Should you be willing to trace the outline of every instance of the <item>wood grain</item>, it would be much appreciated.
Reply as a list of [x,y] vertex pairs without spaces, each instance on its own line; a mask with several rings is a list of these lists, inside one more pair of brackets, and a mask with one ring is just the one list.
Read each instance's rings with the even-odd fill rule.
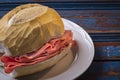
[[[53,8],[59,10],[119,10],[120,8],[120,3],[116,3],[118,2],[114,3],[116,2],[109,3],[105,2],[94,2],[96,3],[92,2],[86,2],[88,3],[84,2],[41,2],[38,4],[42,4]],[[1,2],[0,6],[0,10],[9,10],[15,8],[15,7],[20,5],[23,4],[28,4],[26,3],[12,3],[8,4],[10,3],[6,3],[2,4]]]
[[119,69],[120,65],[120,61],[111,61],[107,62],[93,62],[89,69],[81,76],[76,79],[77,80],[119,80],[120,78],[120,67]]
[[94,43],[95,47],[95,56],[94,60],[100,60],[98,61],[103,60],[109,60],[107,61],[112,60],[114,61],[115,59],[115,61],[120,60],[120,42],[96,42]]
[[[111,2],[111,0],[0,0],[0,3],[17,3],[30,2],[77,2],[75,1],[80,2]],[[114,2],[120,2],[118,0],[114,0]]]
[[94,42],[120,42],[120,32],[116,33],[117,32],[113,33],[114,32],[109,33],[109,30],[107,33],[107,30],[105,34],[104,32],[102,33],[103,32],[99,33],[94,33],[96,32],[92,33],[89,33]]

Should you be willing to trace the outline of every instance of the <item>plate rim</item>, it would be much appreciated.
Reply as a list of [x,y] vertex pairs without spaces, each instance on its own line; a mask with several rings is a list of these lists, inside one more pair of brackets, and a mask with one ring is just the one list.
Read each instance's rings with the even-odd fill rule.
[[[82,73],[81,71],[81,74],[73,75],[75,76],[70,76],[69,79],[65,79],[67,80],[71,79],[72,80],[80,76],[85,72],[86,72],[88,68],[89,68],[93,61],[95,53],[95,49],[94,44],[91,37],[90,36],[81,26],[67,19],[63,18],[62,17],[63,24],[64,22],[65,21],[70,24],[75,25],[76,28],[78,28],[84,32],[85,34],[89,39],[89,41],[91,45],[93,48],[92,47],[93,51],[92,49],[93,52],[90,58],[89,64],[87,64],[87,66]],[[60,74],[54,77],[48,78],[48,80],[59,80],[61,78],[61,74],[65,74],[63,73]],[[67,71],[66,69],[65,73]]]

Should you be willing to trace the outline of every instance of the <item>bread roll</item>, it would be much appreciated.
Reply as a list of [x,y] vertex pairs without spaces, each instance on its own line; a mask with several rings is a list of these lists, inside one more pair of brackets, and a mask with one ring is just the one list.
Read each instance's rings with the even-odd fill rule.
[[42,46],[44,46],[42,45],[50,40],[50,39],[58,37],[63,34],[64,30],[64,28],[63,23],[59,14],[53,9],[46,6],[45,6],[38,4],[26,4],[17,7],[6,14],[0,21],[0,47],[1,45],[3,50],[4,49],[5,54],[9,56],[16,56],[25,54],[36,50]]

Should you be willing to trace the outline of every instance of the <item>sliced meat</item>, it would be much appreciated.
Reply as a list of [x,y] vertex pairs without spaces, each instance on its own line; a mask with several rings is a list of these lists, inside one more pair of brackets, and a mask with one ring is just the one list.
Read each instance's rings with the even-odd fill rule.
[[1,57],[1,60],[4,64],[5,68],[5,72],[8,73],[9,73],[17,67],[22,66],[27,66],[38,63],[39,62],[45,61],[46,60],[60,53],[64,48],[68,47],[71,42],[72,44],[73,39],[72,41],[72,32],[70,30],[66,30],[63,35],[63,36],[56,38],[51,40],[42,47],[35,52],[32,52],[24,55],[13,57],[8,56],[4,55]]

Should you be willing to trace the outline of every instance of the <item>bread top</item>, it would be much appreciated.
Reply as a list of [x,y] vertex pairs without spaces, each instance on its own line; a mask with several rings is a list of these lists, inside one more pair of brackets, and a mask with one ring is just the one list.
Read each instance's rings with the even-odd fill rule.
[[60,16],[55,10],[46,6],[45,6],[38,4],[25,4],[20,6],[19,6],[9,12],[4,16],[3,17],[0,21],[0,43],[4,44],[5,48],[7,48],[9,51],[9,53],[5,53],[6,55],[15,56],[21,55],[34,51],[43,46],[43,44],[44,44],[50,40],[50,39],[55,38],[63,34],[64,30],[64,26]]

